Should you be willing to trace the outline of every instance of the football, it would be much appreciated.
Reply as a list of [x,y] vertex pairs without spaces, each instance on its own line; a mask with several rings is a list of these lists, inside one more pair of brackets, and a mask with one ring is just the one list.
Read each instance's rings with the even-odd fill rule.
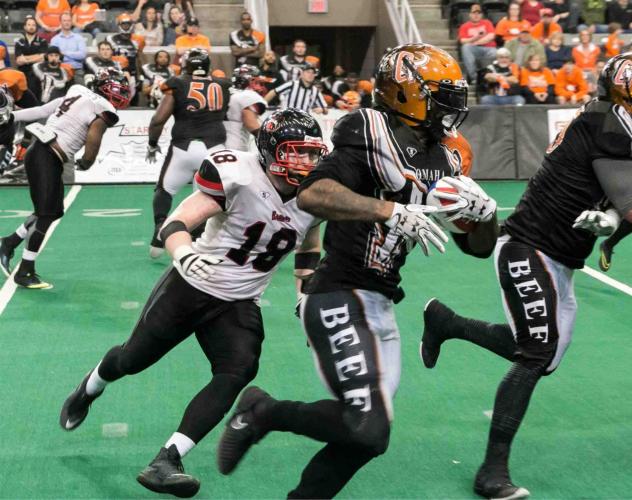
[[[457,194],[458,190],[446,182],[441,178],[432,185],[427,195],[426,204],[438,208],[445,208],[455,203],[454,201],[440,199],[436,194],[443,192]],[[451,212],[440,213],[432,214],[435,220],[444,228],[450,232],[460,234],[472,232],[475,230],[477,223],[475,222],[462,219],[458,219],[450,222],[446,220]]]

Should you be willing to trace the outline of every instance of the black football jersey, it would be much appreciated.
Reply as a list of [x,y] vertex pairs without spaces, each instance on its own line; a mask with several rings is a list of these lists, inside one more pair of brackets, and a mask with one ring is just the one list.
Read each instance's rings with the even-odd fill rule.
[[572,229],[573,221],[585,210],[603,208],[607,201],[592,166],[593,161],[602,158],[630,158],[632,154],[632,121],[624,109],[611,103],[594,100],[578,111],[577,115],[548,148],[541,167],[530,180],[526,190],[514,211],[505,222],[506,231],[513,237],[536,248],[552,258],[571,268],[581,268],[592,250],[597,237],[587,231]]
[[[300,191],[319,179],[330,178],[344,185],[358,194],[403,203],[423,203],[430,186],[445,175],[457,175],[468,172],[471,164],[471,150],[466,140],[460,134],[446,135],[440,143],[422,143],[410,127],[402,124],[394,115],[368,108],[355,111],[343,117],[337,122],[332,135],[334,151],[324,158],[299,186]],[[402,238],[381,223],[351,221],[328,221],[324,238],[325,255],[307,288],[307,292],[316,293],[355,288],[374,290],[396,300],[401,295],[398,290],[401,278],[399,272],[409,250]]]
[[140,43],[136,35],[130,35],[122,33],[109,35],[106,39],[112,46],[114,55],[126,57],[129,63],[127,70],[131,75],[136,76],[137,74],[137,61],[140,50]]
[[186,149],[190,141],[196,139],[204,141],[208,148],[226,142],[226,133],[223,123],[229,103],[230,95],[229,91],[230,85],[229,81],[222,79],[215,79],[209,76],[205,77],[187,75],[168,78],[161,86],[162,92],[171,92],[175,101],[173,116],[175,121],[172,131],[172,138],[173,144]]

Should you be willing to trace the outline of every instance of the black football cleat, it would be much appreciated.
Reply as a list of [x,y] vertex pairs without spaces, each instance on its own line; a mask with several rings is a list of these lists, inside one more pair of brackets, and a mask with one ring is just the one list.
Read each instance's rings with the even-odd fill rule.
[[0,238],[0,270],[4,273],[6,277],[9,277],[11,273],[10,262],[14,255],[14,249],[9,246],[6,242],[6,238]]
[[444,335],[449,323],[455,315],[453,311],[435,298],[431,298],[424,307],[424,330],[420,344],[419,349],[421,359],[426,368],[432,368],[436,365],[440,352],[441,344],[448,338]]
[[499,467],[489,468],[482,465],[476,476],[474,486],[474,492],[478,495],[488,499],[499,500],[506,500],[523,499],[528,497],[530,493],[527,489],[514,485],[510,479],[507,467]]
[[172,444],[168,449],[163,447],[153,461],[137,476],[137,480],[141,485],[150,490],[157,493],[167,493],[182,498],[189,498],[194,496],[199,490],[200,486],[200,482],[194,477],[185,473],[180,455],[175,444]]
[[150,243],[150,247],[149,251],[151,259],[156,259],[163,255],[165,251],[164,242],[159,239],[159,233],[162,225],[160,224],[155,226],[155,227],[152,239]]
[[606,243],[606,239],[599,245],[600,255],[598,264],[600,269],[604,272],[606,272],[610,269],[612,261],[613,249]]
[[88,395],[86,392],[86,386],[89,378],[93,370],[91,370],[84,378],[78,387],[68,396],[63,405],[60,416],[60,425],[64,430],[71,431],[80,426],[87,416],[91,403],[102,394],[102,391],[94,395]]
[[255,407],[275,401],[270,395],[255,385],[246,389],[242,394],[237,404],[236,409],[227,424],[218,444],[217,455],[218,467],[220,472],[225,475],[232,473],[251,446],[264,437],[267,432],[258,425]]
[[14,280],[16,284],[22,287],[29,289],[49,289],[54,288],[52,284],[41,280],[38,274],[34,273],[35,272],[22,273],[18,271],[14,276]]

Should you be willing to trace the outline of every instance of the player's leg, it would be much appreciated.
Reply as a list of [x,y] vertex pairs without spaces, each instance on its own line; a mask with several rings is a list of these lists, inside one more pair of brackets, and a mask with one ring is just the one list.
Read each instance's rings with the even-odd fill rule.
[[498,257],[499,278],[517,340],[517,352],[515,361],[501,382],[497,390],[485,459],[478,472],[474,487],[476,493],[489,498],[517,498],[528,495],[528,491],[513,484],[510,479],[508,463],[512,443],[526,412],[530,399],[540,378],[553,372],[558,365],[571,340],[576,308],[572,280],[572,271],[524,244],[510,240],[503,246]]
[[35,261],[38,255],[47,231],[54,221],[63,216],[64,211],[63,204],[63,185],[62,178],[63,166],[61,161],[51,149],[37,140],[28,149],[25,159],[25,167],[29,184],[30,195],[34,206],[34,212],[36,219],[26,236],[22,259],[14,277],[15,282],[21,286],[33,289],[43,289],[52,287],[49,283],[43,282],[35,272]]
[[14,255],[15,250],[27,236],[29,231],[33,228],[36,220],[35,214],[31,214],[16,230],[14,233],[0,239],[0,269],[8,278],[11,272],[10,262]]
[[[277,401],[259,388],[251,387],[243,393],[221,439],[218,449],[219,471],[225,474],[232,472],[248,449],[268,432],[275,430],[295,433],[338,446],[327,446],[313,458],[304,471],[301,482],[289,495],[294,497],[330,498],[340,491],[357,470],[374,457],[387,449],[390,432],[391,397],[386,384],[388,367],[381,358],[380,341],[369,326],[361,300],[353,291],[340,291],[327,294],[315,294],[307,296],[302,309],[304,324],[322,379],[330,390],[338,399],[306,403],[294,401]],[[352,449],[360,459],[356,462],[347,460]]]
[[[510,361],[515,360],[516,348],[516,342],[511,326],[507,324],[496,324],[461,316],[433,297],[426,305],[424,309],[424,330],[420,347],[420,356],[426,368],[432,368],[436,365],[442,343],[451,339],[459,339],[468,341],[480,346]],[[495,252],[495,261],[498,266],[498,256],[509,237],[505,236],[498,240]],[[503,304],[507,317],[511,318],[504,295],[501,293]]]
[[[263,325],[259,306],[252,301],[240,301],[229,303],[217,300],[218,305],[214,308],[209,308],[208,317],[202,317],[195,327],[197,339],[212,367],[211,381],[191,400],[187,407],[177,430],[166,443],[163,450],[175,446],[181,459],[208,434],[221,420],[233,404],[240,391],[256,376],[263,338]],[[199,481],[191,476],[182,477],[182,471],[172,467],[158,457],[138,475],[138,481],[153,491],[167,492],[182,497],[182,493],[195,492],[199,489]]]
[[602,271],[607,272],[611,266],[613,251],[614,247],[625,237],[632,233],[632,223],[624,219],[614,233],[606,239],[600,244],[600,251],[599,266]]
[[175,168],[174,163],[174,153],[179,160],[184,152],[180,148],[175,148],[171,143],[164,159],[156,186],[155,186],[152,206],[153,210],[154,226],[154,231],[150,245],[150,256],[155,259],[164,253],[164,243],[158,238],[159,232],[171,209],[174,193],[165,189],[165,178],[168,174],[171,176],[170,171]]
[[209,296],[189,285],[178,273],[175,269],[171,268],[163,276],[156,285],[143,309],[130,337],[124,344],[115,346],[109,350],[101,361],[84,378],[75,390],[65,401],[60,416],[60,425],[66,430],[75,430],[87,416],[91,403],[102,394],[108,384],[128,375],[139,373],[156,362],[174,347],[193,332],[193,318],[201,308],[209,302]]

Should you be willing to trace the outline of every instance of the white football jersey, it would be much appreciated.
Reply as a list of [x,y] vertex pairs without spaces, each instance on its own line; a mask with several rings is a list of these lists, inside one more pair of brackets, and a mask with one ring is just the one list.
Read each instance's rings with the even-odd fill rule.
[[284,202],[267,177],[256,154],[231,150],[221,150],[209,154],[194,178],[200,190],[211,196],[223,207],[224,211],[209,219],[204,232],[193,244],[195,251],[224,259],[221,263],[213,267],[216,272],[204,281],[182,275],[192,286],[220,299],[229,301],[253,299],[257,301],[270,281],[274,271],[282,260],[301,244],[310,229],[321,221],[298,208],[294,197]]
[[109,126],[113,125],[119,120],[116,111],[112,104],[103,97],[81,85],[73,85],[59,103],[56,109],[48,118],[46,126],[56,133],[58,144],[67,157],[71,157],[85,145],[89,127],[97,117],[102,117]]
[[229,105],[224,123],[227,135],[226,142],[226,147],[230,149],[234,149],[242,151],[248,151],[250,134],[247,129],[243,126],[242,115],[243,110],[251,106],[255,106],[260,107],[260,113],[261,115],[268,105],[261,95],[250,89],[241,90],[231,88],[231,93]]

